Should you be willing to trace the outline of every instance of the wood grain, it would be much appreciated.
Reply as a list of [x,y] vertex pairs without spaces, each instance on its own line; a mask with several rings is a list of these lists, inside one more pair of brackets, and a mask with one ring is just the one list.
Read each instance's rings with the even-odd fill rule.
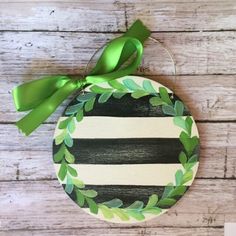
[[[71,201],[62,189],[57,180],[55,181],[22,181],[2,182],[0,184],[1,194],[0,198],[1,216],[1,225],[4,230],[17,230],[58,229],[68,229],[89,228],[93,229],[100,228],[117,228],[116,224],[101,221],[90,215],[84,212]],[[133,224],[132,227],[186,227],[222,227],[224,221],[230,221],[232,222],[236,220],[236,213],[235,202],[236,198],[235,191],[236,184],[235,180],[216,180],[196,180],[184,197],[179,200],[177,204],[166,213],[157,219],[151,220],[145,223]],[[123,228],[127,227],[127,224],[120,224],[119,227]],[[6,203],[8,206],[6,209]]]
[[[31,134],[30,138],[22,135],[13,124],[0,124],[1,131],[1,135],[3,135],[5,139],[0,139],[0,151],[9,151],[7,150],[16,151],[27,151],[40,151],[51,150],[52,146],[52,139],[55,128],[55,124],[49,124],[41,125],[38,130]],[[200,144],[202,148],[214,148],[227,147],[231,148],[235,147],[236,143],[236,123],[209,123],[197,123],[201,139]]]
[[[183,236],[187,235],[206,236],[222,236],[224,222],[236,222],[235,180],[236,174],[236,118],[235,114],[236,106],[236,25],[236,4],[234,0],[205,1],[165,0],[156,1],[126,0],[108,0],[98,1],[92,0],[66,1],[62,0],[42,1],[23,0],[15,1],[2,0],[0,4],[0,69],[1,73],[0,84],[0,169],[0,236],[57,235],[84,235],[88,236],[107,235],[111,236],[120,235],[136,235]],[[30,137],[26,138],[21,135],[12,124],[23,115],[15,111],[10,92],[13,86],[34,79],[43,74],[76,74],[81,73],[93,52],[105,42],[125,31],[136,18],[140,18],[153,32],[160,32],[152,35],[168,46],[173,53],[177,64],[178,77],[153,76],[157,74],[173,74],[173,66],[161,47],[151,41],[146,44],[143,63],[139,70],[139,74],[145,74],[174,90],[190,109],[200,128],[201,146],[201,157],[197,179],[189,191],[174,208],[156,220],[138,225],[116,225],[99,221],[83,212],[67,197],[56,179],[51,154],[52,137],[56,122],[70,99],[66,100],[47,122],[52,123],[44,125]]]
[[231,30],[235,29],[235,8],[236,4],[235,1],[193,1],[195,0],[187,1],[179,1],[171,0],[153,1],[149,0],[144,2],[141,0],[130,0],[124,1],[126,4],[126,8],[127,18],[129,25],[137,18],[141,19],[152,31],[192,31],[223,30]]
[[[78,74],[82,72],[93,53],[100,47],[110,39],[115,37],[118,34],[61,32],[0,32],[0,46],[1,50],[0,57],[1,62],[0,69],[4,75],[9,74],[25,75],[34,74]],[[200,33],[196,32],[171,33],[155,33],[151,35],[158,39],[166,45],[172,52],[176,61],[177,74],[181,75],[212,74],[236,74],[236,32],[227,32],[204,32]],[[139,70],[146,75],[169,74],[173,74],[173,65],[166,53],[164,49],[157,44],[149,40],[146,45],[142,64]]]
[[0,8],[0,13],[2,20],[0,24],[0,30],[27,30],[70,31],[104,31],[108,32],[119,31],[124,31],[126,24],[131,25],[133,21],[139,18],[153,31],[189,31],[212,30],[235,30],[235,8],[236,4],[234,0],[228,1],[193,1],[171,0],[153,1],[149,0],[144,2],[140,0],[138,1],[134,0],[104,1],[89,0],[71,1],[67,2],[63,1],[34,1],[30,0],[23,4],[19,1],[15,2],[1,1]]
[[[55,175],[52,160],[52,139],[55,127],[55,124],[47,124],[43,125],[34,133],[29,137],[25,137],[21,135],[13,124],[1,124],[0,127],[2,132],[1,136],[5,138],[0,140],[0,156],[2,160],[1,165],[0,180],[16,180],[14,179],[27,180],[55,179]],[[200,163],[198,177],[209,178],[223,178],[226,174],[227,169],[227,177],[231,177],[234,166],[230,166],[234,162],[236,154],[235,149],[236,127],[236,123],[198,123],[197,125],[199,129],[201,140]],[[227,162],[225,161],[225,157],[227,157]],[[231,152],[227,153],[229,149]]]
[[17,2],[1,1],[0,6],[0,13],[1,17],[0,26],[0,30],[14,30],[33,31],[37,30],[60,31],[90,31],[103,32],[124,31],[126,30],[125,23],[125,14],[124,7],[122,7],[114,1],[101,1],[99,2],[95,0],[85,1],[81,1],[58,2],[48,1],[43,3],[40,1],[29,1],[26,3]]
[[[0,166],[2,171],[0,173],[0,181],[23,180],[55,180],[56,176],[53,165],[52,158],[52,151],[49,147],[47,151],[1,151],[0,154],[1,161]],[[235,148],[232,148],[231,154],[227,154],[227,166],[225,166],[226,148],[222,147],[218,147],[214,148],[202,148],[200,154],[200,163],[199,168],[197,174],[197,178],[225,178],[223,177],[235,178],[234,171],[234,165],[230,165],[235,162]]]
[[[96,235],[105,236],[116,236],[120,235],[125,236],[135,236],[139,235],[158,236],[188,236],[190,235],[195,236],[222,236],[224,231],[223,228],[214,227],[182,228],[162,227],[148,228],[144,227],[136,228],[132,228],[126,227],[128,228],[119,228],[115,229],[107,228],[91,230],[92,229],[71,229],[49,230],[37,230],[31,231],[31,236],[58,236],[58,235],[62,236],[66,236],[70,235],[71,236],[98,236]],[[27,230],[11,230],[13,231],[0,232],[0,236],[16,236],[14,235],[29,236],[29,231]]]
[[[211,120],[215,121],[224,120],[235,120],[236,100],[236,75],[220,75],[216,76],[212,75],[206,75],[204,76],[178,76],[177,78],[164,76],[147,76],[150,78],[159,82],[173,90],[184,102],[188,107],[194,118],[198,120]],[[11,94],[11,90],[16,86],[23,82],[34,80],[41,77],[36,75],[31,76],[13,75],[8,75],[4,76],[1,76],[0,83],[0,92],[2,101],[0,104],[0,122],[14,122],[24,115],[22,113],[16,112]],[[71,98],[70,98],[62,104],[57,110],[47,121],[50,122],[56,122],[61,115],[67,104],[70,102]]]

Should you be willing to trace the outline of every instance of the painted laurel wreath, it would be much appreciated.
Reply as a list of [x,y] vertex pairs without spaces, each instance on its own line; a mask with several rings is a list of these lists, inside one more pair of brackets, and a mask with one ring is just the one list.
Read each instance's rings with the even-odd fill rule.
[[[65,183],[65,190],[69,195],[73,194],[76,198],[76,203],[82,208],[86,203],[91,213],[98,214],[99,210],[102,213],[105,219],[111,219],[116,216],[123,221],[127,221],[132,218],[140,221],[145,219],[146,214],[159,215],[165,209],[170,207],[175,204],[178,199],[186,192],[187,188],[184,184],[193,179],[193,168],[198,161],[197,151],[199,144],[199,138],[196,136],[192,136],[192,127],[193,121],[191,116],[183,117],[184,107],[183,103],[179,100],[173,101],[165,87],[161,87],[156,91],[149,80],[144,80],[142,86],[138,85],[132,78],[127,78],[120,82],[116,80],[108,82],[106,88],[100,87],[96,85],[90,87],[88,92],[80,95],[76,98],[78,103],[67,108],[66,115],[70,115],[66,119],[60,122],[58,128],[62,131],[59,135],[55,137],[55,144],[60,146],[58,151],[54,156],[54,162],[61,164],[57,174],[59,179]],[[77,170],[71,166],[75,161],[75,157],[70,153],[69,148],[73,146],[73,140],[71,136],[75,129],[75,122],[80,122],[83,118],[85,113],[92,110],[97,99],[98,103],[106,103],[112,95],[116,99],[121,98],[128,93],[134,99],[138,99],[145,96],[150,96],[149,102],[153,107],[161,106],[162,112],[166,115],[173,116],[173,120],[174,124],[182,129],[179,139],[184,149],[179,154],[179,160],[183,167],[183,170],[180,169],[175,172],[175,183],[169,183],[165,188],[161,197],[154,193],[150,196],[146,203],[138,200],[127,207],[122,207],[123,203],[121,199],[113,199],[109,201],[101,203],[96,203],[96,196],[99,194],[94,190],[90,189],[86,189],[85,184],[78,177]]]

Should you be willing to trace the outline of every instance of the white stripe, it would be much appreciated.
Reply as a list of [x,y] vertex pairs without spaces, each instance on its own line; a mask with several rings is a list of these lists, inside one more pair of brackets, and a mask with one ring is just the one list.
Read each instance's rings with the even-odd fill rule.
[[[73,138],[89,138],[93,139],[98,138],[102,139],[103,138],[152,138],[178,138],[182,130],[181,128],[176,126],[173,122],[173,117],[122,117],[93,116],[89,117],[85,117],[81,122],[76,122],[76,128],[72,135]],[[58,122],[54,137],[60,134],[62,131],[58,129],[58,125],[60,121],[68,117],[61,117]],[[192,135],[198,136],[198,130],[194,122],[192,130]]]
[[[81,180],[86,184],[95,185],[132,185],[155,186],[164,186],[171,182],[175,184],[175,174],[178,169],[184,170],[181,164],[127,164],[119,165],[81,164],[75,164],[70,165],[76,169],[77,169],[78,177]],[[198,163],[193,167],[194,177],[198,167]],[[58,173],[60,165],[55,163],[56,173]],[[186,183],[187,186],[192,184],[192,180]]]
[[[172,93],[172,91],[168,88],[161,84],[155,81],[151,80],[150,79],[138,76],[125,76],[123,77],[122,77],[118,79],[115,79],[120,82],[121,82],[125,79],[131,79],[135,81],[135,83],[136,83],[142,87],[142,84],[144,80],[149,80],[156,91],[158,92],[160,87],[164,87],[169,92],[167,93]],[[110,85],[108,83],[104,82],[105,83],[99,83],[98,86],[105,88],[110,88]],[[88,86],[85,90],[86,91],[90,91]]]

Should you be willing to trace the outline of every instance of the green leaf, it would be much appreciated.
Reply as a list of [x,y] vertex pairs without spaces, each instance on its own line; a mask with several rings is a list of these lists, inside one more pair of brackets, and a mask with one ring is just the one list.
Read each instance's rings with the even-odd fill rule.
[[69,123],[68,122],[67,128],[69,132],[69,133],[73,133],[75,129],[75,122],[73,117]]
[[174,124],[183,129],[186,130],[185,121],[182,117],[178,116],[177,116],[173,118]]
[[179,159],[180,163],[184,166],[187,161],[187,156],[186,155],[182,150],[179,155]]
[[74,114],[78,111],[82,109],[84,104],[82,101],[81,103],[80,103],[73,105],[70,106],[66,109],[65,114],[68,115]]
[[163,105],[162,108],[163,113],[167,115],[175,116],[175,111],[173,107],[169,105]]
[[154,88],[150,80],[144,80],[143,82],[143,86],[144,90],[151,94],[156,94],[157,93]]
[[183,115],[184,107],[183,103],[180,101],[179,100],[175,101],[175,103],[174,108],[176,116],[182,116]]
[[77,190],[76,193],[76,201],[80,207],[84,207],[83,206],[85,202],[85,196],[84,198],[83,194],[80,193],[80,190]]
[[166,196],[167,198],[169,194],[174,188],[174,187],[172,183],[168,183],[170,184],[167,184],[167,187],[166,185],[164,191],[162,195],[162,199],[166,198]]
[[131,79],[127,78],[129,79],[125,79],[124,78],[123,83],[125,86],[127,88],[132,91],[138,90],[142,90],[142,88],[136,83]]
[[64,152],[66,161],[71,164],[73,164],[75,160],[74,155],[69,152],[65,146]]
[[78,123],[79,122],[82,121],[83,117],[84,113],[83,115],[83,110],[82,109],[78,111],[76,115],[76,119]]
[[76,177],[77,177],[78,174],[77,173],[76,169],[75,169],[68,165],[67,168],[71,176]]
[[93,198],[97,196],[97,192],[94,190],[80,190],[81,193],[85,196],[91,198]]
[[195,162],[191,163],[186,163],[184,166],[185,170],[188,171],[192,169],[196,164],[198,162]]
[[95,92],[93,93],[101,94],[109,92],[112,92],[114,90],[111,88],[104,88],[96,85],[92,85],[94,86],[90,87],[90,91]]
[[86,197],[85,198],[87,202],[91,213],[97,214],[98,212],[98,206],[94,200],[90,198]]
[[161,199],[157,204],[157,206],[162,207],[169,207],[175,204],[176,202],[176,200],[172,198],[163,198],[165,199]]
[[179,138],[180,138],[180,140],[184,147],[186,151],[188,156],[190,156],[194,150],[197,146],[199,142],[199,141],[198,137],[195,136],[191,138],[191,137],[188,136],[188,134],[182,131]]
[[[89,93],[80,94],[76,99],[81,102],[85,102],[92,99],[92,98],[96,97],[96,93],[95,93],[87,92]],[[81,109],[83,106],[80,108]]]
[[125,213],[123,209],[117,208],[112,208],[112,212],[117,215],[120,219],[124,221],[128,221],[129,220],[129,216]]
[[154,96],[156,97],[152,97],[149,99],[149,103],[153,106],[157,106],[165,104],[166,103],[162,101],[160,97]]
[[182,196],[186,191],[187,187],[185,186],[176,186],[170,193],[169,195],[171,198],[177,196]]
[[67,128],[67,126],[73,117],[71,116],[61,121],[60,122],[58,127],[59,129],[63,129]]
[[60,168],[58,174],[59,179],[62,181],[65,179],[67,172],[67,166],[65,162],[63,160],[60,166]]
[[183,176],[182,183],[181,182],[182,185],[193,179],[193,171],[191,170],[189,170],[186,172],[185,173]]
[[171,101],[168,93],[166,89],[167,88],[161,87],[159,89],[160,96],[163,101],[169,105],[172,106],[172,101]]
[[98,206],[100,210],[101,210],[103,215],[105,219],[112,219],[114,216],[112,210],[107,207],[107,206],[101,204]]
[[119,90],[120,91],[126,91],[126,87],[122,84],[116,80],[112,80],[108,82],[109,85],[115,89]]
[[145,208],[148,208],[153,207],[157,204],[158,200],[158,195],[154,194],[152,194],[149,198],[148,202]]
[[158,215],[162,212],[162,209],[158,207],[148,207],[150,208],[145,208],[141,211],[144,213],[146,213]]
[[110,208],[117,208],[123,205],[123,203],[120,199],[116,198],[109,201],[105,202],[103,202],[103,205],[105,205]]
[[57,145],[61,144],[64,140],[65,137],[67,133],[66,134],[66,130],[63,130],[63,132],[57,136],[55,138],[55,144]]
[[199,155],[196,154],[192,155],[188,161],[188,163],[196,163],[198,160],[198,156]]
[[175,174],[175,178],[176,186],[182,185],[181,184],[181,182],[183,178],[183,171],[179,169],[180,170],[177,170]]
[[185,120],[185,121],[186,130],[188,134],[191,138],[191,133],[193,121],[191,117],[188,116]]
[[65,191],[69,194],[71,194],[73,190],[74,186],[72,182],[72,178],[71,180],[70,176],[67,176],[66,186],[65,187]]
[[69,147],[72,147],[73,145],[73,140],[69,134],[67,133],[64,139],[64,143]]
[[185,120],[181,117],[177,116],[178,117],[174,117],[174,124],[180,127],[186,131],[189,137],[190,135],[191,137],[191,133],[192,125],[193,121],[192,121],[191,117],[187,116]]
[[125,212],[127,212],[129,216],[133,217],[135,219],[140,221],[145,219],[145,217],[142,213],[142,212],[135,210],[128,210]]
[[90,100],[89,100],[85,103],[85,107],[84,108],[86,112],[88,112],[92,110],[93,109],[96,98],[95,97],[93,98]]
[[115,92],[114,94],[113,92],[113,97],[117,99],[121,99],[125,94],[126,96],[126,93],[119,92]]
[[112,93],[113,92],[108,92],[101,94],[98,100],[98,103],[103,103],[107,102],[107,100],[111,97]]
[[131,95],[131,97],[135,98],[133,99],[138,99],[144,96],[147,96],[149,94],[143,90],[138,90],[134,91]]
[[82,181],[78,179],[72,179],[73,184],[77,187],[80,188],[84,188],[85,186],[83,182],[84,181]]
[[59,149],[57,153],[53,155],[54,162],[57,162],[55,163],[62,161],[62,160],[64,156],[65,146],[66,145],[62,144]]
[[126,208],[128,209],[134,209],[139,210],[143,208],[144,203],[141,201],[135,201],[135,202],[131,204],[131,205]]

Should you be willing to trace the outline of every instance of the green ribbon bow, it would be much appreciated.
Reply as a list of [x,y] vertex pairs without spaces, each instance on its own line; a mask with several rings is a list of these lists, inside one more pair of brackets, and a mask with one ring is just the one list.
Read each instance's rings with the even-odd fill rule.
[[[143,25],[141,21],[137,20],[128,30],[124,35],[108,42],[102,54],[98,60],[96,65],[92,70],[83,80],[83,81],[66,76],[50,76],[23,84],[13,89],[13,97],[17,111],[26,111],[31,110],[29,113],[16,123],[17,127],[27,136],[31,133],[46,120],[67,97],[74,92],[86,86],[103,82],[107,82],[121,77],[133,73],[140,64],[143,52],[143,43],[150,36],[150,31]],[[135,55],[133,59],[128,61],[135,52]],[[124,66],[125,61],[128,65]]]

